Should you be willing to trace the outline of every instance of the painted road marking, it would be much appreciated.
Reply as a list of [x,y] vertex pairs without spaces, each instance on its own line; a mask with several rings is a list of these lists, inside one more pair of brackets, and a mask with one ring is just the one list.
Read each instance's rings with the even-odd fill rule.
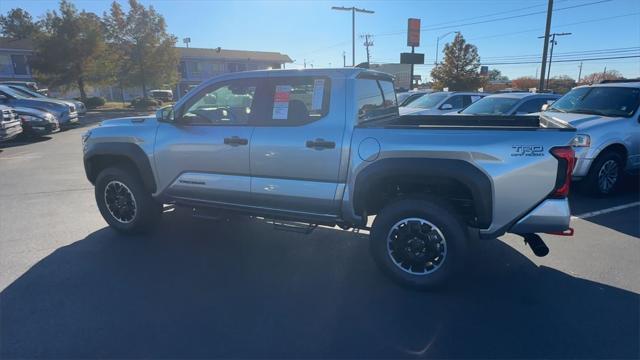
[[572,219],[584,219],[605,214],[625,209],[633,207],[638,206],[640,205],[640,201],[627,204],[612,207],[600,210],[590,212],[574,216],[572,216]]

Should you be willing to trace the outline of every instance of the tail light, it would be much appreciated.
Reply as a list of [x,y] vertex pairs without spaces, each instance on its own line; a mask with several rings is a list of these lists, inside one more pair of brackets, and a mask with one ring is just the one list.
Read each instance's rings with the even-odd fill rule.
[[573,170],[576,161],[574,150],[570,147],[556,147],[551,149],[551,154],[559,161],[558,170],[554,192],[549,196],[552,198],[565,198],[568,196],[571,183]]

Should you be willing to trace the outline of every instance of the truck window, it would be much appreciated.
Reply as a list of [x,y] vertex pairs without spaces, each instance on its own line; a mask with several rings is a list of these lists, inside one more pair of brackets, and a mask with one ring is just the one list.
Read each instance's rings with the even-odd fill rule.
[[459,109],[464,107],[464,96],[462,95],[454,95],[445,101],[441,106],[442,107],[443,105],[450,104],[452,107],[452,109]]
[[276,125],[284,125],[289,126],[296,125],[300,125],[319,120],[325,116],[329,110],[329,104],[331,89],[330,79],[326,77],[284,77],[280,78],[273,78],[268,81],[265,100],[268,104],[266,107],[266,116],[262,117],[256,118],[256,126],[267,125],[271,126]]
[[215,84],[213,89],[209,89],[199,94],[187,105],[187,109],[182,116],[185,121],[192,125],[240,125],[247,124],[252,111],[253,101],[257,86],[257,80],[242,80],[229,81],[224,84]]
[[526,101],[526,102],[519,106],[516,112],[519,113],[531,113],[540,112],[543,104],[546,104],[548,99],[546,98],[540,98],[538,99],[534,99]]
[[397,102],[392,82],[380,80],[363,78],[356,80],[356,94],[358,114],[358,123],[386,117],[392,115],[398,115]]

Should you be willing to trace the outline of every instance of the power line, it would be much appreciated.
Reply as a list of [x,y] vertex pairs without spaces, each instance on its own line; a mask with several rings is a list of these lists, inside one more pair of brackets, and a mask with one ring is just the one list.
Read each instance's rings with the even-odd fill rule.
[[[604,60],[617,59],[636,58],[640,58],[640,54],[636,55],[621,56],[607,57],[588,58],[576,59],[570,59],[556,60],[553,62],[576,62],[585,61]],[[523,61],[521,62],[503,62],[485,63],[481,63],[481,65],[502,65],[525,64],[536,64],[540,61]]]
[[[523,14],[504,17],[473,22],[460,24],[453,24],[444,26],[436,27],[427,27],[421,28],[421,31],[430,31],[461,27],[486,23],[498,21],[501,21],[530,16],[542,14],[546,14],[546,11],[538,11],[534,12]],[[576,8],[604,3],[612,1],[613,0],[600,0],[593,2],[569,6],[566,7],[553,9],[554,12]],[[401,32],[374,34],[374,35],[379,37],[382,36],[388,36],[405,34],[406,30]]]

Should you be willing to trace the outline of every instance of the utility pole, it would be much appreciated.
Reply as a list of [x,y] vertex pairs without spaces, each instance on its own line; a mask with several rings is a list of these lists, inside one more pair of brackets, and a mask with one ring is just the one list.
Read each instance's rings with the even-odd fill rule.
[[346,53],[344,50],[342,54],[343,60],[343,67],[346,67]]
[[547,16],[546,21],[546,26],[545,30],[543,51],[541,68],[540,79],[538,89],[539,92],[543,91],[545,83],[544,81],[546,68],[547,54],[548,50],[549,36],[551,25],[552,16],[553,8],[553,0],[548,0]]
[[580,83],[582,70],[583,64],[583,63],[581,60],[579,67],[579,73],[577,83],[578,84]]
[[352,66],[355,67],[355,13],[357,12],[371,14],[375,13],[376,12],[370,10],[353,7],[337,7],[335,6],[331,8],[332,10],[345,11],[351,11],[352,13]]
[[366,49],[367,63],[368,65],[370,62],[370,54],[369,47],[374,45],[372,38],[372,35],[368,34],[365,34],[360,37],[365,39],[365,40],[363,44],[364,45]]
[[303,59],[303,64],[305,70],[306,68],[306,59]]
[[[554,47],[557,43],[556,39],[555,41],[556,36],[565,36],[573,34],[571,33],[554,33],[549,35],[551,35],[551,41],[550,39],[551,47],[549,61],[547,72],[546,85],[547,89],[549,84],[550,73],[552,61]],[[550,34],[545,34],[546,37]],[[538,38],[543,38],[542,36]]]
[[606,73],[607,69],[606,65],[605,65],[602,77],[602,80],[606,80]]

